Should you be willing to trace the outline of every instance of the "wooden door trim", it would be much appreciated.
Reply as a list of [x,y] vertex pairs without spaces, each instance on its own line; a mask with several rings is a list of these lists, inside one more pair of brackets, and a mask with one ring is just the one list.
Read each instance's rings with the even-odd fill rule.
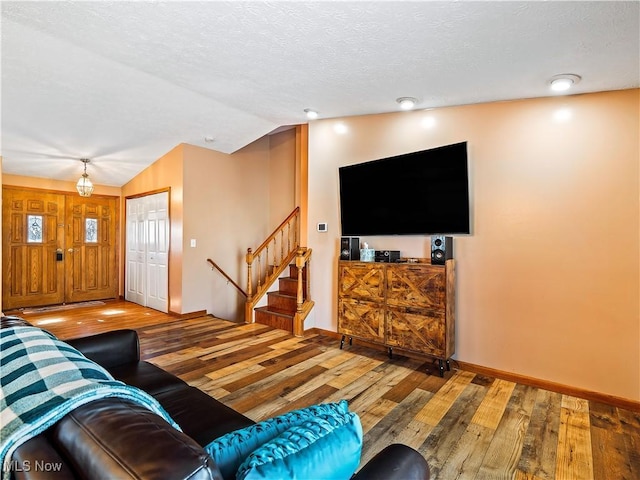
[[[44,189],[35,187],[24,187],[13,185],[2,185],[2,189],[22,191],[29,191],[42,192],[54,194],[61,194],[67,196],[74,196],[78,195],[77,192],[71,192],[67,190],[48,189]],[[92,194],[91,197],[104,198],[114,198],[119,200],[121,197],[117,195],[97,194]]]
[[[165,187],[167,188],[163,188],[135,194],[125,196],[125,200],[134,199],[152,195],[167,192],[169,195],[169,201],[171,198],[171,187]],[[126,215],[126,210],[125,213]]]

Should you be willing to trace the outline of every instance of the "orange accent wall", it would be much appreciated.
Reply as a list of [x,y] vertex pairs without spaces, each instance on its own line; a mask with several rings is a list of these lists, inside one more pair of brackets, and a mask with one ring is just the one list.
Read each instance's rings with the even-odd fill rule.
[[300,208],[300,245],[305,246],[309,246],[307,233],[308,229],[308,199],[309,187],[308,164],[308,155],[309,151],[308,144],[308,124],[303,124],[296,127],[296,143],[295,147],[296,151],[295,194],[296,203]]
[[[456,358],[466,362],[630,399],[640,401],[640,166],[640,90],[619,91],[315,121],[309,125],[309,246],[314,249],[312,291],[316,306],[304,328],[337,329],[336,286],[339,231],[338,166],[464,141],[468,142],[471,192],[472,234],[454,238],[457,267],[457,319]],[[430,256],[429,236],[365,238],[372,249],[399,249],[404,256]],[[318,221],[328,221],[330,234],[319,234],[310,227]],[[386,178],[371,186],[370,195],[384,195]],[[338,134],[333,127],[342,122],[346,133]]]

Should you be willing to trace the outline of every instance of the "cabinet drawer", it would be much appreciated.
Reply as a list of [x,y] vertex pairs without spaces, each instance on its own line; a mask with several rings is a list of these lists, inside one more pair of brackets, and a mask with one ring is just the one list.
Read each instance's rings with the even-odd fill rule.
[[427,354],[439,358],[447,358],[446,330],[445,317],[443,312],[405,308],[387,308],[386,315],[386,343],[390,346]]
[[339,283],[338,296],[342,298],[349,297],[347,298],[367,299],[375,301],[382,301],[384,298],[384,266],[380,264],[360,262],[341,262],[339,266]]
[[386,275],[387,289],[387,305],[395,307],[409,307],[435,309],[444,311],[446,303],[446,275],[444,267],[428,265],[399,265],[392,268],[387,269]]
[[346,298],[343,298],[338,300],[338,333],[350,336],[358,337],[380,343],[384,342],[384,306],[377,303]]

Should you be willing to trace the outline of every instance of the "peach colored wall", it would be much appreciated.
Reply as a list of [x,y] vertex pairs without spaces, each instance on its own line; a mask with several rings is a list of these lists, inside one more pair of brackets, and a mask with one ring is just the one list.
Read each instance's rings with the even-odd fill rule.
[[269,156],[269,178],[270,232],[280,225],[294,209],[296,205],[295,198],[295,180],[296,136],[296,129],[292,129],[269,136],[270,149]]
[[[457,267],[457,318],[456,359],[471,363],[629,399],[640,400],[640,287],[639,90],[620,91],[316,121],[309,126],[309,246],[313,248],[312,295],[317,305],[304,326],[336,330],[336,281],[339,234],[338,173],[339,166],[468,140],[473,234],[454,238]],[[400,249],[403,255],[429,257],[429,236],[365,238],[374,249]],[[329,234],[318,234],[312,226],[321,221],[329,221]],[[371,186],[371,194],[384,194],[385,179]],[[348,130],[342,135],[333,131],[336,123],[343,123]]]
[[[247,248],[259,246],[270,232],[268,222],[270,214],[269,199],[269,137],[265,137],[230,155],[186,144],[184,149],[185,177],[184,254],[183,311],[194,311],[204,309],[218,317],[233,320],[242,319],[244,298],[218,271],[212,271],[206,260],[211,257],[242,289],[246,289],[246,266],[245,257]],[[190,239],[196,239],[196,248],[190,247]]]
[[[186,144],[176,147],[142,172],[122,188],[123,197],[137,195],[171,187],[171,247],[169,269],[170,311],[177,313],[186,313],[203,310],[225,319],[240,319],[244,297],[217,272],[212,272],[206,260],[210,258],[220,265],[244,290],[246,281],[245,253],[248,247],[257,247],[271,231],[271,220],[286,210],[285,217],[293,208],[294,184],[295,129],[272,136],[267,136],[230,155]],[[276,180],[271,173],[276,168],[287,181]],[[191,247],[191,239],[196,240],[196,247]],[[276,221],[276,225],[282,221],[283,217]]]
[[[183,229],[184,206],[183,195],[183,151],[186,145],[178,145],[147,168],[122,187],[122,209],[126,208],[124,198],[164,189],[170,186],[170,216],[171,224],[169,270],[169,311],[176,313],[183,313],[183,237],[182,233]],[[125,254],[125,216],[123,211],[122,219],[121,264],[124,264]],[[124,270],[121,270],[121,285],[124,290]]]

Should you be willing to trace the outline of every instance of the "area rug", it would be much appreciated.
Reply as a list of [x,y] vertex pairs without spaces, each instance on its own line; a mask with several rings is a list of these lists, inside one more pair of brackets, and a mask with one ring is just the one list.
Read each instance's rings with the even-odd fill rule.
[[101,301],[88,301],[86,302],[82,302],[67,304],[48,306],[41,307],[35,308],[29,308],[21,309],[20,312],[26,314],[31,313],[35,313],[52,311],[65,310],[84,307],[97,306],[105,305],[105,302]]

